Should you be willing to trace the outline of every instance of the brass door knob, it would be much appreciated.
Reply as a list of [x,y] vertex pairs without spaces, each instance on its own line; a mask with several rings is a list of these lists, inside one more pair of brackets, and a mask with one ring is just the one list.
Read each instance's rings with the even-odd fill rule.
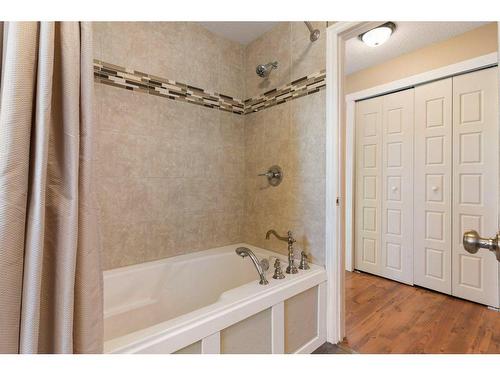
[[497,233],[494,237],[490,238],[484,238],[480,237],[476,231],[472,230],[464,233],[463,238],[463,245],[466,251],[472,254],[476,254],[480,248],[485,249],[495,252],[496,258],[500,262],[499,233]]

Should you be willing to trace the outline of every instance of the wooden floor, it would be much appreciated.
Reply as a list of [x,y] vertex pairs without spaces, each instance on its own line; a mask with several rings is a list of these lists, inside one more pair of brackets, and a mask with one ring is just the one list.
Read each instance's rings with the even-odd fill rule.
[[346,272],[346,341],[343,343],[358,353],[500,353],[500,313],[489,309],[484,306],[421,288],[409,286],[375,276],[363,273]]

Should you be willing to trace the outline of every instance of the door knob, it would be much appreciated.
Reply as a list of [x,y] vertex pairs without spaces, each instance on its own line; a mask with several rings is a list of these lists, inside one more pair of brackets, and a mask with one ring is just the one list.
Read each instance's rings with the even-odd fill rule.
[[495,252],[496,258],[500,262],[499,234],[498,232],[494,237],[490,238],[481,238],[477,232],[473,230],[464,233],[463,238],[463,245],[466,251],[472,254],[477,253],[480,248],[483,248]]

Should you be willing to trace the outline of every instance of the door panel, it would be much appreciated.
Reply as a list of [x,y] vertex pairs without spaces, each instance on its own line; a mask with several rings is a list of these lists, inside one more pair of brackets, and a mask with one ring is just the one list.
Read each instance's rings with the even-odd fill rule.
[[451,294],[451,228],[452,174],[452,78],[419,86],[415,88],[415,152],[414,175],[416,183],[414,187],[415,227],[414,252],[414,284],[445,293]]
[[382,189],[383,193],[382,210],[381,263],[381,274],[385,277],[409,284],[413,284],[413,168],[414,90],[409,89],[403,91],[383,96],[382,135]]
[[485,250],[472,255],[465,251],[462,244],[462,236],[465,231],[473,229],[477,231],[483,236],[492,237],[498,230],[498,157],[499,149],[497,68],[491,68],[454,77],[453,82],[453,142],[454,146],[453,163],[453,252],[452,260],[453,274],[452,294],[456,296],[492,306],[499,307],[498,280],[498,264],[494,254]]
[[356,189],[355,212],[355,268],[378,275],[380,266],[380,220],[381,198],[381,142],[382,120],[382,98],[375,98],[356,103]]
[[355,268],[409,284],[413,283],[412,247],[413,243],[413,189],[412,185],[413,145],[413,89],[363,101],[356,103],[356,210],[355,223],[356,227],[355,256]]
[[472,255],[463,250],[462,236],[465,231],[473,229],[485,237],[493,236],[498,230],[499,141],[497,68],[491,68],[423,85],[417,88],[375,98],[356,103],[356,213],[355,268],[410,284],[414,284],[499,308],[499,266],[493,253],[484,250]]

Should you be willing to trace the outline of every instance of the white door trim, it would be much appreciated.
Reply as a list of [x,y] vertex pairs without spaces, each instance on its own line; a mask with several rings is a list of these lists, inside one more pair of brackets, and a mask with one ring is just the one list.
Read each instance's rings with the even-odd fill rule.
[[433,81],[496,65],[498,62],[498,54],[494,52],[429,71],[377,86],[347,95],[345,100],[346,116],[346,155],[352,156],[346,159],[346,174],[345,199],[346,203],[345,212],[346,221],[345,232],[346,244],[345,249],[345,269],[349,271],[354,271],[354,243],[353,239],[354,234],[353,230],[354,226],[354,184],[355,174],[353,161],[355,156],[355,147],[354,143],[355,127],[355,101],[356,101],[397,91]]
[[[352,228],[351,222],[344,223],[346,219],[352,220],[352,209],[349,215],[345,209],[345,219],[343,217],[342,206],[347,202],[352,203],[352,160],[353,144],[348,141],[353,141],[353,129],[354,118],[351,111],[355,106],[344,98],[343,80],[344,50],[346,40],[374,27],[378,23],[370,22],[337,22],[326,29],[327,42],[326,51],[326,184],[326,211],[325,215],[326,229],[325,237],[327,282],[327,341],[333,343],[340,342],[344,337],[345,330],[344,317],[344,297],[345,243],[353,245],[351,241],[346,241],[346,233],[344,228]],[[434,74],[441,70],[441,77],[432,78],[428,72],[401,80],[374,88],[349,95],[350,102],[365,97],[395,90],[396,83],[407,87],[417,84],[419,79],[423,82],[455,74],[450,71],[458,64],[454,64],[447,67],[448,73],[443,68],[434,70]],[[480,66],[492,65],[498,62],[497,53],[479,57],[486,60],[481,61]],[[344,119],[347,127],[345,135],[350,137],[344,146],[342,140]],[[477,69],[472,66],[464,68],[466,62],[462,62],[462,69],[472,70]],[[351,180],[342,174],[344,165],[346,174],[350,171]],[[340,195],[345,187],[345,198]],[[351,145],[350,151],[342,149]],[[357,99],[355,94],[363,95]],[[339,198],[339,206],[335,203]],[[466,60],[469,64],[474,61]],[[346,113],[346,108],[351,110]]]
[[326,255],[325,260],[327,275],[327,304],[326,308],[327,314],[327,342],[338,343],[344,338],[344,275],[343,226],[341,206],[336,204],[337,200],[342,201],[340,193],[343,185],[342,176],[342,133],[344,93],[343,88],[343,79],[344,45],[346,40],[373,27],[373,23],[349,22],[338,22],[327,28],[326,77],[326,194],[326,206],[325,219],[326,223],[325,240]]

